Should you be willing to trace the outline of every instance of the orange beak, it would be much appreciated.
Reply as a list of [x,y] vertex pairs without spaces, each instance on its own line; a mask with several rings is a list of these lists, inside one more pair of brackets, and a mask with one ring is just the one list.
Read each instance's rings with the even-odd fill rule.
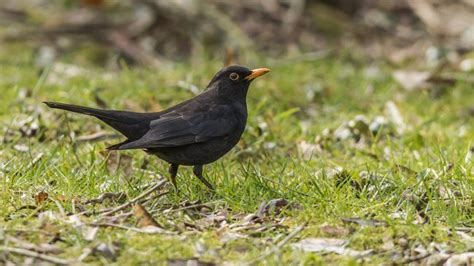
[[269,72],[270,72],[270,69],[266,68],[256,68],[258,69],[254,69],[250,72],[252,73],[244,78],[249,81],[250,81]]

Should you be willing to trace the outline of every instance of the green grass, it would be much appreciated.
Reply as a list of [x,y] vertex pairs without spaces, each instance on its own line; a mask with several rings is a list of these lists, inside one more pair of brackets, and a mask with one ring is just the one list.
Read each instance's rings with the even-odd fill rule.
[[[24,47],[2,47],[0,58],[0,133],[2,144],[0,155],[0,226],[0,241],[9,246],[6,236],[13,236],[35,243],[50,242],[56,233],[62,240],[54,243],[65,250],[58,257],[77,258],[85,248],[94,248],[100,243],[116,246],[118,253],[116,264],[165,263],[167,259],[187,259],[199,256],[201,260],[221,264],[227,261],[236,263],[251,262],[273,247],[297,226],[306,223],[306,228],[289,243],[310,237],[332,237],[320,227],[326,225],[351,229],[348,235],[333,237],[349,240],[349,247],[358,250],[374,249],[373,254],[362,259],[333,254],[307,253],[292,249],[290,244],[259,262],[266,265],[281,264],[351,264],[364,262],[370,264],[403,260],[382,247],[388,239],[393,239],[395,253],[402,254],[420,244],[426,247],[432,242],[445,244],[447,250],[457,254],[473,248],[455,233],[457,227],[473,227],[474,195],[473,159],[466,159],[472,151],[474,137],[473,118],[467,111],[474,103],[472,84],[461,79],[446,88],[442,95],[435,95],[429,90],[404,91],[391,77],[394,67],[382,61],[368,62],[344,52],[314,61],[278,60],[256,57],[242,62],[252,67],[270,67],[272,72],[253,83],[248,96],[249,116],[247,128],[239,145],[223,158],[212,165],[205,166],[205,174],[218,190],[215,194],[210,193],[193,175],[189,168],[182,167],[178,176],[180,194],[170,193],[145,205],[157,221],[170,231],[183,230],[176,236],[142,234],[115,228],[101,228],[95,240],[86,241],[79,230],[64,221],[44,218],[46,212],[60,213],[56,201],[68,212],[75,212],[72,205],[98,196],[104,192],[125,192],[128,198],[133,198],[142,192],[145,185],[155,181],[158,175],[167,176],[167,164],[140,151],[121,152],[123,162],[131,155],[131,166],[115,167],[108,155],[104,153],[105,147],[121,139],[111,139],[95,142],[79,142],[76,137],[111,129],[92,118],[49,109],[40,102],[47,100],[97,107],[96,95],[114,109],[154,110],[167,107],[193,96],[192,92],[178,85],[181,80],[203,89],[222,63],[214,60],[202,60],[192,63],[177,63],[158,70],[123,66],[122,70],[113,72],[84,63],[77,75],[70,77],[53,67],[41,70],[35,67],[33,51]],[[234,217],[256,212],[262,202],[283,197],[299,207],[286,209],[275,217],[268,217],[267,224],[284,219],[282,227],[245,238],[222,243],[218,226],[206,228],[202,233],[184,230],[184,222],[196,222],[201,216],[183,211],[165,212],[161,208],[179,207],[185,202],[211,202],[214,209],[228,209],[228,223],[235,223]],[[392,124],[375,134],[367,134],[359,143],[353,139],[337,140],[332,132],[342,124],[361,114],[370,120],[379,115],[386,116],[385,108],[388,101],[394,101],[408,129],[399,134]],[[341,219],[350,217],[385,220],[387,227],[364,227],[343,223]],[[319,143],[323,150],[306,159],[297,150],[302,141],[312,144]],[[85,263],[104,264],[113,262],[98,254],[85,258]],[[52,199],[37,204],[33,197],[43,190]],[[35,122],[39,127],[32,137],[24,134]],[[375,77],[366,75],[368,67],[379,69]],[[115,206],[121,203],[108,201],[94,208]],[[9,260],[19,262],[23,260],[19,255],[8,255]],[[59,60],[69,64],[75,61],[75,57],[64,57]],[[97,216],[83,217],[85,222],[92,222]],[[400,238],[408,241],[407,247],[399,243]],[[133,226],[132,218],[122,223]],[[18,97],[27,90],[28,97]]]

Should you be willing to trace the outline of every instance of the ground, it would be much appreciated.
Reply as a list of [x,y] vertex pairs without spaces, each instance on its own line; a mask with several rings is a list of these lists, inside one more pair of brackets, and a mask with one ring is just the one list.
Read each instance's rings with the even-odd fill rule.
[[[242,56],[241,63],[250,67],[270,67],[272,72],[252,83],[248,96],[249,119],[246,130],[238,146],[216,163],[205,166],[205,175],[217,189],[213,194],[194,177],[190,168],[182,167],[178,176],[179,194],[167,182],[133,208],[129,206],[107,217],[100,210],[125,204],[167,176],[167,164],[140,151],[106,152],[106,147],[121,140],[110,128],[94,119],[47,108],[41,101],[58,101],[95,107],[141,111],[157,111],[191,97],[205,87],[214,73],[222,67],[220,60],[204,59],[166,65],[159,69],[130,66],[121,61],[121,69],[113,71],[85,63],[75,56],[60,58],[56,64],[41,69],[35,66],[35,50],[19,45],[2,47],[0,54],[0,132],[1,148],[0,237],[3,263],[33,261],[34,256],[12,251],[13,247],[45,254],[61,262],[78,262],[96,264],[163,264],[184,265],[188,259],[201,263],[281,265],[296,264],[367,264],[445,261],[473,249],[474,173],[472,154],[474,145],[473,111],[474,95],[468,72],[456,72],[443,80],[406,90],[392,75],[398,68],[383,60],[365,60],[346,51],[331,52],[315,58],[287,57],[277,60],[255,55]],[[116,193],[102,202],[89,202],[106,192]]]

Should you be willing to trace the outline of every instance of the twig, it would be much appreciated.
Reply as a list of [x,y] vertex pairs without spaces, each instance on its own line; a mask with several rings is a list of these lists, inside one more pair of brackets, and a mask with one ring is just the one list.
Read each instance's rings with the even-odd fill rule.
[[293,230],[290,234],[277,244],[276,248],[281,248],[297,235],[305,228],[307,223],[304,224],[299,226]]
[[399,263],[405,265],[410,263],[419,261],[424,259],[432,255],[431,253],[427,252],[427,253],[416,255],[418,256],[413,256],[403,260]]
[[[88,216],[94,214],[101,214],[105,216],[107,216],[121,210],[126,208],[131,205],[138,202],[142,204],[148,200],[146,199],[142,199],[162,186],[166,181],[167,180],[163,180],[151,187],[146,191],[140,195],[128,202],[117,207],[112,208],[112,207],[100,209],[101,210],[88,210],[82,211],[76,214],[77,215],[83,215]],[[155,197],[151,197],[151,199],[157,198],[167,194],[169,192],[165,192],[160,194]]]
[[8,241],[13,243],[19,248],[36,252],[43,253],[51,253],[58,254],[64,252],[59,248],[50,244],[42,244],[38,245],[10,236],[5,237]]
[[129,217],[133,215],[133,211],[131,211],[127,212],[121,213],[115,216],[108,216],[106,217],[106,221],[110,223],[115,223],[120,220],[124,220],[129,218]]
[[[131,227],[126,226],[118,224],[110,223],[91,223],[90,226],[105,227],[113,227],[125,230],[128,230],[140,233],[153,234],[159,233],[164,234],[174,235],[177,233],[170,231],[166,230],[156,226],[149,226],[141,228]],[[146,229],[149,228],[149,230]]]
[[14,253],[28,257],[39,259],[48,262],[60,265],[70,265],[71,263],[70,261],[63,259],[43,254],[25,249],[19,248],[10,247],[0,246],[0,250],[4,252],[9,252]]
[[93,199],[90,199],[84,202],[84,204],[92,204],[103,203],[105,199],[119,199],[126,195],[122,192],[105,192],[98,197]]
[[288,235],[282,240],[273,248],[259,257],[248,263],[251,265],[255,264],[269,256],[278,251],[291,240],[295,237],[302,231],[303,231],[307,224],[308,223],[304,223],[304,224],[297,227]]
[[[124,209],[139,201],[147,196],[161,187],[167,182],[166,180],[162,180],[155,185],[150,188],[146,191],[141,194],[130,201],[112,209],[104,212],[103,213],[104,216],[108,216],[114,213]],[[101,211],[98,212],[101,213]]]
[[216,203],[222,202],[222,200],[215,200],[217,201],[213,201],[205,203],[200,203],[191,205],[169,210],[166,213],[178,212],[179,211],[196,208],[208,208],[209,210],[213,210],[212,209],[209,205]]

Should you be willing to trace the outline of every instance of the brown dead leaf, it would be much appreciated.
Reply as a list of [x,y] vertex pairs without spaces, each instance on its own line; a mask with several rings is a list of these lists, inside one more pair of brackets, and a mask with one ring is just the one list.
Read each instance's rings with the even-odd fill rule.
[[66,195],[62,194],[59,195],[58,196],[57,194],[56,199],[62,202],[70,201],[69,200],[69,199]]
[[302,207],[300,205],[295,203],[290,203],[288,200],[281,198],[277,199],[273,199],[268,202],[269,203],[263,202],[262,202],[256,214],[259,218],[261,218],[265,216],[278,215],[280,214],[283,209],[288,208],[298,208]]
[[144,207],[139,204],[135,204],[133,207],[133,212],[135,217],[137,221],[137,227],[141,228],[149,226],[159,227],[163,227],[157,223],[148,212]]
[[350,229],[344,227],[340,227],[328,225],[322,225],[320,228],[321,232],[329,236],[336,237],[341,237],[349,235],[351,233]]
[[42,191],[40,192],[33,196],[33,197],[35,201],[36,205],[40,205],[41,204],[48,199],[49,196],[47,192]]

